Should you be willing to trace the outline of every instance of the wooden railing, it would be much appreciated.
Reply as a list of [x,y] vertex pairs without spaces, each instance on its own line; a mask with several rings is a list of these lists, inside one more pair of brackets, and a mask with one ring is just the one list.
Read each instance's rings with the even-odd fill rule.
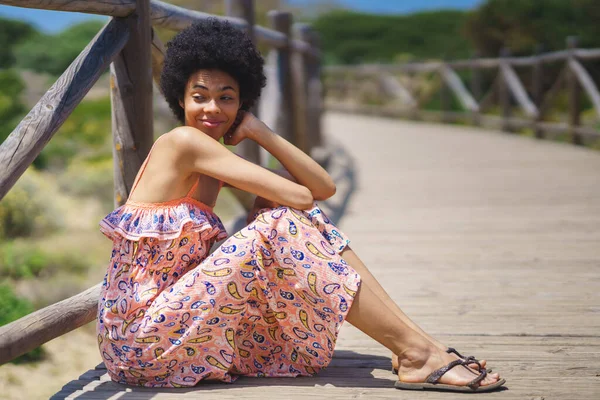
[[[600,49],[577,49],[575,37],[567,40],[567,50],[525,57],[510,57],[506,50],[499,58],[475,58],[470,60],[411,63],[396,65],[329,66],[325,68],[326,109],[394,116],[415,119],[431,119],[443,122],[461,122],[498,127],[506,131],[530,128],[539,139],[553,134],[568,133],[571,142],[581,144],[584,137],[600,138],[600,130],[593,126],[581,125],[582,101],[581,91],[586,94],[596,114],[596,124],[600,127],[600,94],[597,84],[582,63],[600,59]],[[568,120],[563,122],[548,121],[548,110],[552,101],[565,85],[568,92]],[[440,84],[437,91],[429,91],[427,95],[421,97],[413,88],[413,82],[428,74],[436,76]],[[371,104],[348,100],[358,97],[366,85],[376,85],[382,96]],[[424,106],[437,92],[440,96],[440,111],[424,111]],[[482,73],[496,72],[487,93],[483,96]],[[450,111],[450,92],[455,96],[463,111]],[[499,105],[499,115],[485,114],[495,101]],[[522,68],[530,68],[530,79],[521,79],[519,75],[526,77],[522,72]],[[547,77],[557,77],[549,86]],[[520,116],[514,116],[516,108],[520,110]],[[552,75],[543,72],[550,69],[554,70]],[[562,68],[558,69],[556,63],[563,63]],[[392,101],[381,101],[385,96]]]
[[[164,58],[164,47],[152,29],[152,25],[180,31],[194,22],[214,16],[153,0],[106,0],[98,1],[76,0],[0,0],[0,4],[41,9],[80,12],[112,16],[110,22],[103,28],[0,146],[0,200],[7,193],[38,155],[105,70],[110,66],[114,168],[115,172],[115,205],[123,204],[127,198],[136,174],[148,153],[153,141],[152,82],[160,76]],[[321,146],[320,127],[321,104],[320,57],[316,35],[307,24],[293,25],[292,14],[275,10],[268,13],[272,29],[254,25],[254,0],[227,0],[226,5],[228,17],[216,17],[227,20],[240,29],[246,30],[256,42],[267,45],[277,53],[277,87],[280,92],[275,130],[307,153]],[[37,311],[0,328],[0,364],[10,361],[50,340],[92,321],[96,316],[101,283],[81,293]],[[246,140],[239,146],[239,151],[253,162],[260,163],[258,145]],[[298,38],[292,38],[292,30]]]

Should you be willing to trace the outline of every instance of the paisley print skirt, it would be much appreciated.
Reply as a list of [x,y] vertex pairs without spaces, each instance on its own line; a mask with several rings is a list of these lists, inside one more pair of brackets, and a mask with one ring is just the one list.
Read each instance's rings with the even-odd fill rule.
[[[252,223],[229,238],[210,255],[175,279],[155,297],[147,301],[129,320],[116,309],[100,304],[104,328],[98,331],[99,347],[110,376],[115,382],[152,387],[191,387],[202,380],[234,381],[237,376],[276,377],[290,377],[315,374],[330,363],[339,330],[349,310],[361,278],[350,265],[346,264],[339,254],[349,242],[341,231],[335,227],[323,212],[316,206],[303,211],[285,207],[261,210]],[[129,275],[143,286],[143,274],[135,271],[137,266],[129,265]],[[102,297],[110,298],[116,295],[105,291]],[[109,291],[118,291],[119,287],[112,284]],[[137,287],[137,294],[149,288]]]

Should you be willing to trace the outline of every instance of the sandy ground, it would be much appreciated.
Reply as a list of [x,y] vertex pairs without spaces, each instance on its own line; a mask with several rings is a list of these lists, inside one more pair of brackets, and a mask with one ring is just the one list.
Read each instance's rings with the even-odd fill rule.
[[30,364],[15,365],[7,364],[0,367],[0,399],[13,400],[29,399],[27,400],[46,399],[59,391],[65,384],[81,375],[101,362],[101,358],[97,348],[94,336],[95,321],[74,331],[46,343],[43,347],[46,352],[46,357],[44,361]]

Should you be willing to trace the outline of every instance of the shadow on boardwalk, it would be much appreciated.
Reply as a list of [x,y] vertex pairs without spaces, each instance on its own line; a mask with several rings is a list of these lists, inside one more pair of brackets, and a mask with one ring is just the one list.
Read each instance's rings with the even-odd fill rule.
[[[232,384],[217,382],[203,382],[191,388],[148,388],[124,385],[112,382],[106,372],[104,364],[99,364],[95,370],[91,370],[81,376],[79,380],[73,381],[68,384],[58,393],[51,398],[56,399],[72,398],[83,399],[109,399],[116,395],[120,399],[152,399],[172,396],[183,397],[189,397],[192,393],[194,398],[233,398],[238,396],[240,390],[245,392],[244,398],[255,398],[247,391],[250,390],[263,398],[284,398],[283,393],[290,390],[298,394],[302,393],[302,388],[328,387],[333,388],[390,388],[393,384],[393,379],[383,379],[373,377],[373,370],[378,369],[387,369],[391,366],[389,357],[368,355],[345,350],[336,351],[329,367],[312,377],[287,378],[256,378],[242,377]],[[269,393],[275,389],[279,394]]]

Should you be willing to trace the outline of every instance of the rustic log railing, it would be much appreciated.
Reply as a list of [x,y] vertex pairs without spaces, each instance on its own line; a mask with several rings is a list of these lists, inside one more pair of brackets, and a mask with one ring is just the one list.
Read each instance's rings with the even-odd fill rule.
[[[273,30],[254,25],[254,0],[226,0],[228,17],[220,17],[179,7],[156,0],[106,0],[98,1],[76,0],[0,0],[0,4],[41,9],[90,13],[111,16],[109,23],[103,28],[0,146],[0,201],[38,155],[105,70],[110,66],[114,166],[115,174],[115,205],[122,205],[127,198],[135,177],[153,142],[152,105],[152,79],[158,81],[164,58],[164,46],[152,30],[152,25],[179,31],[193,23],[211,17],[228,20],[236,27],[249,31],[256,42],[264,44],[277,51],[277,85],[282,95],[278,104],[276,131],[309,154],[320,145],[321,86],[320,81],[320,53],[315,32],[307,25],[299,24],[292,29],[293,17],[288,12],[271,11],[269,15]],[[99,284],[81,293],[32,313],[0,328],[0,364],[5,363],[61,335],[92,321],[96,315],[101,286]],[[255,162],[260,163],[258,148],[248,144],[239,148],[244,156]],[[291,37],[294,30],[302,40]]]
[[[555,134],[568,133],[570,142],[581,144],[584,138],[600,139],[600,94],[598,84],[582,63],[600,59],[600,49],[577,49],[575,37],[569,37],[566,50],[525,57],[512,57],[504,50],[499,58],[484,58],[455,61],[443,61],[387,65],[325,66],[326,109],[417,119],[427,119],[445,122],[469,122],[473,124],[498,127],[508,132],[529,127],[539,139]],[[439,81],[440,111],[423,110],[424,104],[428,102],[436,92],[432,91],[421,97],[413,88],[414,82],[427,74],[437,75]],[[564,87],[568,92],[568,120],[561,122],[547,121],[550,103]],[[582,103],[581,92],[586,94],[596,115],[596,127],[581,124]],[[376,85],[382,96],[373,105],[354,100],[367,85]],[[482,96],[482,75],[485,70],[497,71],[488,92]],[[548,76],[543,73],[544,69],[556,69],[559,62],[564,63],[553,85],[546,85]],[[451,111],[449,93],[454,95],[463,111]],[[526,81],[516,68],[531,68],[530,78]],[[495,101],[499,107],[500,116],[486,113]],[[520,110],[521,117],[512,116],[515,109]],[[460,77],[458,70],[464,70],[465,79]],[[386,103],[384,96],[392,100]]]

